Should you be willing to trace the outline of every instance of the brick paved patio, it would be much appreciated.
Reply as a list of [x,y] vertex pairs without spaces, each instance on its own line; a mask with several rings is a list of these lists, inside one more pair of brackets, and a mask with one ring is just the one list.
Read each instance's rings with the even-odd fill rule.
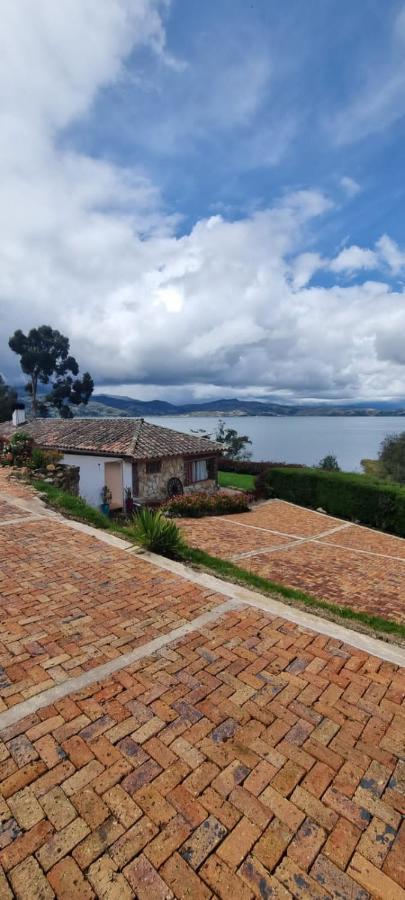
[[2,815],[0,862],[3,872],[2,898],[15,897],[102,898],[272,898],[405,898],[405,830],[400,817],[405,811],[405,762],[399,760],[403,750],[405,673],[396,671],[394,666],[256,610],[244,609],[89,688],[42,710],[2,732],[0,748]]
[[239,566],[276,582],[308,592],[322,599],[399,622],[405,622],[405,540],[355,525],[281,501],[277,500],[261,505],[248,513],[217,518],[183,519],[179,522],[189,544],[202,549],[213,555],[233,561]]
[[[274,898],[405,899],[405,670],[353,646],[241,603],[235,611],[222,613],[224,596],[147,563],[126,550],[113,548],[50,517],[28,521],[23,510],[20,523],[0,525],[0,593],[2,654],[14,654],[19,661],[3,669],[16,677],[5,691],[0,724],[0,898],[24,900],[92,900],[126,900],[137,897],[147,900],[246,900]],[[120,657],[122,668],[108,677],[98,678],[99,664]],[[86,672],[94,682],[78,691],[69,688],[69,680]],[[33,693],[42,706],[26,715],[19,704]],[[208,608],[217,619],[200,628],[192,622]],[[166,646],[152,653],[148,648],[155,635],[166,635]],[[51,703],[46,692],[59,684],[67,694]],[[188,622],[191,632],[172,641],[171,630]],[[144,656],[128,665],[125,656],[136,645]],[[4,726],[4,717],[12,715],[16,721]]]

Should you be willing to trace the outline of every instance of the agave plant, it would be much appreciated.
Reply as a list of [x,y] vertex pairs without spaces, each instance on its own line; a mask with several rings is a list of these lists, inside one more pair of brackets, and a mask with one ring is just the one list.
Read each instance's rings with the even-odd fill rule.
[[171,558],[180,558],[183,556],[186,546],[179,528],[174,521],[170,520],[164,516],[160,510],[152,510],[146,507],[142,507],[134,519],[134,527],[137,539],[144,547],[153,552]]

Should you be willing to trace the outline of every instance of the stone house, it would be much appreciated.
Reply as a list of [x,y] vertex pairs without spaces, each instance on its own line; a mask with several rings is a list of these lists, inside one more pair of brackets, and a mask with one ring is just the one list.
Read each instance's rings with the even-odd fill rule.
[[0,434],[9,439],[17,429],[31,435],[36,445],[42,449],[57,450],[62,454],[61,463],[80,468],[79,493],[92,506],[100,506],[102,490],[105,485],[112,494],[111,509],[120,509],[124,506],[126,491],[130,490],[134,499],[140,502],[162,500],[177,493],[187,493],[198,491],[213,491],[217,489],[217,462],[221,452],[221,446],[208,440],[149,423],[140,418],[109,418],[37,419],[26,422],[24,413],[17,409],[13,416],[13,423],[0,427]]

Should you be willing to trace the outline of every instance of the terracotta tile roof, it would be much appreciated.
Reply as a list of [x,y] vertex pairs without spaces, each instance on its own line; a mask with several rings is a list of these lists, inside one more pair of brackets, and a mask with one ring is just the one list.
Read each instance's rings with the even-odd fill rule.
[[193,456],[219,454],[222,448],[219,444],[158,425],[150,424],[142,419],[119,418],[87,419],[78,418],[70,419],[37,419],[15,428],[9,423],[0,425],[0,435],[9,438],[17,429],[30,434],[38,445],[44,448],[76,452],[95,453],[110,455],[131,457],[135,460],[182,455]]

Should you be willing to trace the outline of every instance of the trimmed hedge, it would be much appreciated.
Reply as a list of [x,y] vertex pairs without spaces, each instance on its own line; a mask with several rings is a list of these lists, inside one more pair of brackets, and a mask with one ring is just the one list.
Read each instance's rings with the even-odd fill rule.
[[290,464],[283,462],[262,461],[244,460],[240,460],[222,457],[218,461],[218,466],[219,470],[244,474],[250,474],[256,476],[274,467],[281,468],[304,468],[298,464]]
[[277,497],[310,508],[321,508],[332,515],[353,521],[401,536],[405,538],[405,489],[394,484],[379,481],[364,475],[339,472],[329,472],[309,468],[281,469],[270,469],[266,475],[267,497]]
[[242,493],[233,495],[219,492],[214,494],[201,492],[177,496],[171,499],[162,509],[167,515],[175,517],[187,517],[194,518],[211,515],[216,516],[234,513],[245,512],[249,510],[248,500],[248,496]]

